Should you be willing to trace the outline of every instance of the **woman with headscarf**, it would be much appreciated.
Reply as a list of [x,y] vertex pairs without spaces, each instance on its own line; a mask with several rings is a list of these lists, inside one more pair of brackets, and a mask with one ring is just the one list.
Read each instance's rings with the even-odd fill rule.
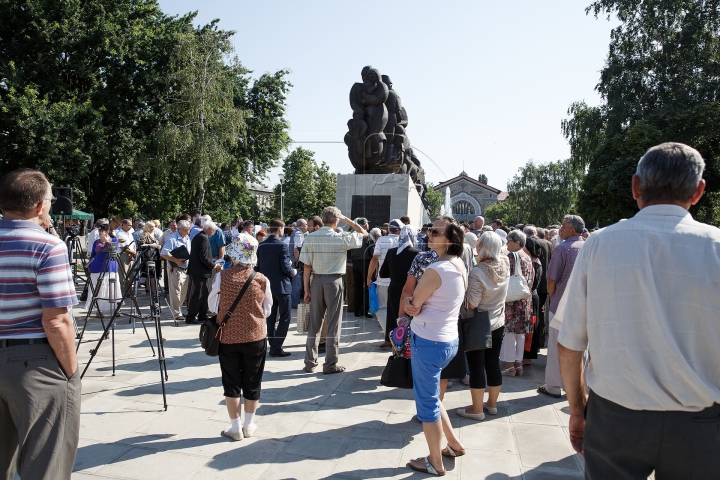
[[388,288],[388,296],[386,326],[387,334],[397,326],[397,320],[399,316],[399,307],[402,294],[407,278],[407,273],[412,265],[416,257],[420,251],[414,247],[417,233],[415,227],[406,224],[401,230],[398,242],[398,247],[389,249],[379,273],[380,278],[390,278],[390,284]]
[[[265,276],[257,272],[229,319],[222,329],[220,337],[219,359],[222,376],[222,383],[231,425],[227,430],[221,431],[223,435],[237,441],[252,436],[257,427],[254,418],[261,392],[261,382],[265,366],[267,327],[266,317],[270,315],[272,304],[272,296],[269,282]],[[259,243],[249,234],[241,232],[228,247],[227,254],[232,262],[232,266],[216,275],[208,299],[209,309],[217,313],[217,322],[222,323],[223,319],[252,273],[257,262],[257,251]],[[242,406],[241,395],[244,399],[245,417],[242,426],[240,421]]]

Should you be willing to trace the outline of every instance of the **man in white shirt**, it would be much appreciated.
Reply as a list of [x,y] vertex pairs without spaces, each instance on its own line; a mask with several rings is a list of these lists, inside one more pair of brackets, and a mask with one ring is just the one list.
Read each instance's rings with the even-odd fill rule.
[[120,227],[116,230],[115,234],[120,246],[120,253],[118,257],[120,265],[120,273],[121,283],[124,284],[126,279],[127,274],[136,253],[136,245],[132,236],[133,230],[131,217],[123,219]]
[[[381,326],[385,325],[385,341],[378,347],[383,348],[387,348],[392,345],[389,339],[389,333],[395,326],[396,319],[387,319],[387,308],[388,288],[390,284],[390,278],[380,278],[378,274],[387,254],[388,250],[398,246],[399,235],[403,225],[399,219],[393,219],[388,225],[388,235],[382,237],[376,242],[373,257],[370,263],[367,279],[366,279],[368,288],[370,288],[372,283],[372,276],[375,275],[377,279],[375,282],[377,292],[379,309],[376,315]],[[388,322],[392,323],[392,328],[388,328]]]
[[[558,314],[564,316],[558,340],[562,376],[570,407],[569,433],[574,449],[585,456],[585,478],[646,479],[654,470],[656,478],[717,478],[720,467],[720,313],[720,229],[695,221],[687,210],[702,197],[706,185],[702,177],[705,164],[698,151],[679,143],[667,143],[651,148],[640,161],[632,181],[632,193],[640,210],[632,219],[622,221],[590,236],[579,254]],[[590,360],[584,375],[590,392],[587,399],[583,385],[582,351],[587,348]]]

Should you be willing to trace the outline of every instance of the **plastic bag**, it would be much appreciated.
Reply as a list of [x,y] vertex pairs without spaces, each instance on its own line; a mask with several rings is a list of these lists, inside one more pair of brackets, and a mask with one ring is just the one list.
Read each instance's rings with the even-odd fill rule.
[[369,310],[371,315],[374,315],[379,309],[379,304],[377,292],[375,283],[372,283],[369,289]]

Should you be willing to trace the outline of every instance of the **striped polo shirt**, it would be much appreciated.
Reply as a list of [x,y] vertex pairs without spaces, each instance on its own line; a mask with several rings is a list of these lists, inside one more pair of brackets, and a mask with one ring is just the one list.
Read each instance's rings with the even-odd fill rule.
[[42,324],[43,308],[68,308],[78,303],[66,246],[63,241],[47,233],[38,225],[30,221],[8,220],[0,220],[0,339],[9,338],[42,338],[46,336]]

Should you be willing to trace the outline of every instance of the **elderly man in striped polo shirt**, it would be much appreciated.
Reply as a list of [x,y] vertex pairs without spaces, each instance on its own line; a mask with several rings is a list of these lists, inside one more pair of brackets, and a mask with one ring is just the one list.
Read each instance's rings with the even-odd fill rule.
[[75,334],[70,310],[77,302],[66,246],[61,240],[44,232],[40,225],[46,223],[53,198],[49,182],[41,172],[29,169],[19,169],[0,178],[0,208],[4,216],[0,224],[0,364],[0,476],[12,479],[16,471],[22,478],[46,478],[69,479],[75,459],[79,436],[81,386],[74,346]]

